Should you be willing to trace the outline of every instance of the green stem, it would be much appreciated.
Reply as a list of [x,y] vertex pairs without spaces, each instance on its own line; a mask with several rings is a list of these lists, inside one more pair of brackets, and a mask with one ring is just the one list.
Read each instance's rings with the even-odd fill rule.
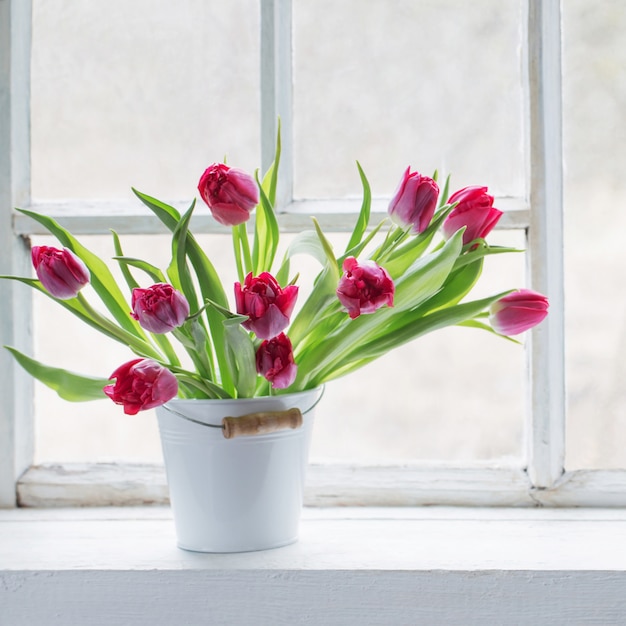
[[238,226],[240,235],[240,239],[244,258],[244,265],[246,274],[254,271],[247,230],[246,229],[246,225],[245,223]]
[[[196,369],[201,378],[208,380],[213,380],[213,374],[208,353],[203,350],[203,342],[198,342],[191,332],[187,332],[182,326],[173,330],[172,333],[177,340],[182,344],[189,356],[193,362]],[[199,324],[197,328],[202,328]]]
[[153,334],[154,339],[155,341],[163,351],[167,357],[171,365],[176,366],[180,366],[181,364],[179,359],[171,343],[168,339],[164,334]]
[[244,279],[245,277],[243,263],[241,247],[241,240],[239,232],[239,228],[236,226],[232,228],[232,237],[235,261],[236,265],[239,282],[243,285]]

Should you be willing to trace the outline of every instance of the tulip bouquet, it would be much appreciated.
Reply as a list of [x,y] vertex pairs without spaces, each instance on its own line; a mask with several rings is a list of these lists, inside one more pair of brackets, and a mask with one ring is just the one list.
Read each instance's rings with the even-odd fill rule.
[[[107,265],[51,217],[22,209],[59,240],[61,247],[33,246],[32,261],[37,278],[4,276],[24,283],[45,294],[102,334],[127,346],[136,357],[121,365],[106,378],[88,377],[40,363],[12,347],[6,347],[29,373],[72,402],[109,397],[129,414],[158,406],[177,396],[183,398],[242,398],[307,390],[357,370],[396,347],[439,328],[454,325],[477,327],[506,336],[522,333],[547,316],[548,298],[531,290],[512,290],[472,301],[466,298],[480,277],[485,257],[514,250],[487,244],[486,237],[502,216],[486,187],[467,187],[449,195],[449,178],[440,190],[436,173],[431,179],[407,168],[390,203],[387,219],[375,225],[370,224],[371,191],[367,178],[357,163],[363,190],[363,202],[345,250],[336,252],[314,217],[311,230],[299,233],[278,258],[280,234],[274,206],[281,146],[279,134],[274,163],[262,179],[221,163],[212,164],[199,179],[198,192],[217,221],[232,228],[233,254],[239,280],[226,290],[211,260],[188,228],[196,200],[182,216],[175,208],[136,190],[132,191],[171,232],[171,261],[165,270],[123,253],[120,237],[113,232],[114,258],[127,285],[119,286]],[[291,260],[297,254],[310,254],[321,263],[306,301],[298,303],[299,277],[292,275]],[[246,224],[255,212],[254,227]]]

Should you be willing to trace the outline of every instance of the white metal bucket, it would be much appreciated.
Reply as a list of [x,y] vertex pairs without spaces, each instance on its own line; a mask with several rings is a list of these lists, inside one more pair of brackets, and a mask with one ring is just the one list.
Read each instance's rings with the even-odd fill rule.
[[[313,420],[313,410],[323,391],[319,389],[278,396],[231,400],[173,400],[156,410],[160,432],[171,502],[179,548],[201,552],[238,552],[268,549],[290,544],[297,540]],[[302,413],[302,427],[264,434],[226,439],[220,426],[224,417],[238,417],[254,412],[281,411],[297,407]]]

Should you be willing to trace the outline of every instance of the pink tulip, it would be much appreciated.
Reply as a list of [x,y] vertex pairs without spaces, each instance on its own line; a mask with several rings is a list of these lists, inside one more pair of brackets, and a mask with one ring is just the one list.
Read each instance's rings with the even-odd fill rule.
[[362,314],[372,313],[384,305],[393,306],[393,301],[395,286],[387,271],[372,261],[365,261],[360,265],[354,257],[347,257],[343,264],[344,273],[340,280],[336,293],[340,301],[346,308],[351,319],[355,318]]
[[139,358],[128,362],[119,367],[111,374],[110,379],[115,379],[115,384],[104,386],[104,392],[117,404],[124,406],[124,413],[130,415],[136,414],[140,411],[150,409],[161,405],[175,397],[178,391],[178,382],[174,375],[168,370],[152,360]]
[[463,235],[463,245],[467,244],[478,238],[485,238],[494,227],[502,215],[502,211],[493,207],[494,198],[487,193],[488,187],[470,186],[456,192],[447,200],[451,204],[458,202],[457,206],[453,209],[444,222],[443,229],[444,238],[448,239],[457,231],[465,225],[466,229]]
[[439,187],[433,179],[421,175],[417,172],[411,173],[409,166],[405,172],[399,185],[388,207],[388,211],[393,221],[404,227],[413,225],[413,233],[421,233],[429,226],[436,208],[439,192]]
[[142,328],[153,333],[161,334],[166,333],[182,325],[190,313],[189,305],[184,295],[168,284],[158,283],[146,289],[138,288],[133,289],[131,304],[133,309],[131,316],[138,321]]
[[83,261],[67,248],[60,249],[46,246],[33,246],[31,250],[31,257],[37,276],[42,284],[53,297],[63,300],[74,298],[82,288],[89,283],[90,277],[89,271]]
[[253,277],[252,272],[247,275],[242,286],[239,282],[235,282],[235,297],[237,312],[242,315],[246,315],[250,318],[242,324],[246,329],[252,331],[261,339],[270,339],[276,336],[287,327],[297,299],[298,287],[293,285],[288,286],[282,289],[272,275],[267,272],[263,272],[257,277]]
[[283,332],[272,339],[263,341],[257,351],[256,356],[256,364],[257,372],[263,376],[272,383],[272,388],[277,389],[281,389],[289,387],[295,379],[297,374],[297,366],[294,361],[292,345],[288,337]]
[[242,170],[229,167],[223,164],[212,164],[205,171],[201,177],[198,186],[199,193],[210,209],[214,218],[223,225],[234,226],[245,222],[249,219],[251,211],[256,207],[259,201],[259,193],[257,185],[254,179]]
[[517,335],[537,325],[547,316],[549,304],[547,297],[539,293],[526,289],[522,289],[505,296],[490,306],[489,322],[496,332],[503,335]]

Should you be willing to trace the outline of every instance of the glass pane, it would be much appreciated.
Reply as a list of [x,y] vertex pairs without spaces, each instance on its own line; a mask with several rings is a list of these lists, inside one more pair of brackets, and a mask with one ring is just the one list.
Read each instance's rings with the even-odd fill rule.
[[480,0],[469,3],[459,0],[379,0],[334,2],[330,0],[300,0],[294,3],[294,67],[295,195],[299,198],[359,195],[361,186],[354,161],[359,160],[372,184],[374,196],[392,195],[402,171],[408,166],[430,176],[434,170],[453,175],[453,187],[485,183],[495,194],[524,196],[523,109],[520,50],[521,1]]
[[106,3],[59,0],[33,0],[32,95],[32,186],[34,198],[85,197],[128,198],[131,185],[161,197],[186,199],[207,164],[227,158],[230,163],[252,171],[259,166],[259,12],[257,0],[232,0],[226,3],[206,0],[183,0],[174,3],[161,0],[112,0]]
[[[357,372],[329,384],[316,414],[312,458],[367,462],[417,460],[471,461],[520,458],[524,404],[524,348],[477,329],[453,328],[425,336]],[[129,417],[108,400],[76,404],[67,403],[39,384],[36,393],[36,461],[87,461],[121,459],[137,461],[159,461],[161,453],[155,417],[152,411]],[[85,374],[105,377],[134,356],[127,348],[101,336],[41,294],[35,294],[36,356],[46,363]],[[480,297],[523,284],[524,254],[489,257],[481,282],[472,297]],[[165,236],[124,236],[122,242],[126,254],[145,259],[164,269],[169,261],[169,238]],[[214,262],[230,297],[235,276],[230,237],[214,235],[198,238]],[[299,303],[304,301],[318,263],[301,255],[293,265],[293,273],[301,272]],[[105,260],[114,255],[109,237],[81,237],[84,244]],[[523,232],[496,232],[489,235],[492,244],[523,246]],[[337,249],[345,247],[346,235],[330,235]],[[36,237],[34,244],[54,245],[52,238]],[[283,245],[287,245],[291,237],[283,237]]]
[[626,199],[626,124],[623,119],[626,108],[626,49],[623,44],[626,33],[626,5],[618,0],[604,0],[590,4],[582,0],[563,2],[564,30],[564,134],[566,173],[565,179],[567,372],[568,379],[567,468],[626,468],[626,389],[624,382],[626,375],[626,296],[620,285],[621,272],[626,265],[626,249],[622,240],[626,229],[626,214],[623,209]]

